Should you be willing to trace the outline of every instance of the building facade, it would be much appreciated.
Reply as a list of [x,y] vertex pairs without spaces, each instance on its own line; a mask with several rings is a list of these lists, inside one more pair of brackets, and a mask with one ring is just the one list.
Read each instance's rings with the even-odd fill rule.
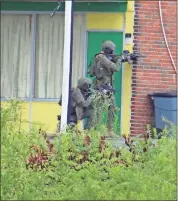
[[[82,76],[87,76],[87,67],[90,63],[94,54],[100,51],[102,41],[107,40],[111,40],[117,44],[117,53],[121,53],[124,49],[132,51],[134,49],[147,57],[138,64],[130,65],[125,62],[122,66],[122,70],[115,75],[115,88],[120,91],[115,95],[117,106],[121,109],[118,114],[119,128],[119,133],[135,135],[146,133],[146,124],[154,124],[154,115],[152,105],[148,95],[155,92],[167,92],[176,89],[177,85],[176,65],[177,61],[176,52],[177,48],[176,37],[176,1],[137,1],[99,2],[95,1],[81,3],[76,1],[75,6],[74,20],[73,61],[72,86],[76,86],[78,78]],[[64,28],[65,24],[64,19],[64,2],[57,13],[52,18],[50,15],[56,6],[56,2],[45,1],[35,2],[27,1],[29,2],[5,2],[1,3],[1,101],[6,102],[9,97],[24,99],[24,118],[30,122],[34,121],[44,124],[48,132],[55,132],[57,123],[57,115],[61,112],[61,108],[57,105],[62,88],[63,62]],[[131,34],[131,43],[126,43],[125,36],[127,33]],[[23,126],[27,131],[30,127],[28,122]]]
[[[59,98],[61,94],[62,86],[63,65],[64,21],[64,9],[65,3],[61,3],[59,11],[51,18],[50,15],[56,6],[56,2],[2,2],[1,5],[1,94],[1,101],[6,102],[8,98],[19,98],[24,100],[24,112],[23,116],[30,122],[39,122],[43,124],[48,132],[55,132],[57,123],[57,115],[61,112],[58,103]],[[132,51],[133,47],[133,42],[125,43],[125,36],[128,32],[133,38],[134,8],[134,1],[109,2],[75,2],[74,22],[73,57],[72,86],[76,86],[78,78],[82,76],[87,76],[87,67],[91,61],[94,54],[100,51],[101,47],[101,43],[105,40],[111,40],[116,43],[117,47],[116,53],[120,53],[125,49]],[[119,132],[128,134],[130,133],[131,105],[131,88],[132,66],[126,63],[122,65],[122,70],[115,75],[115,88],[120,90],[116,95],[116,102],[121,111],[118,114],[119,126]],[[28,130],[30,126],[27,122],[23,127]]]

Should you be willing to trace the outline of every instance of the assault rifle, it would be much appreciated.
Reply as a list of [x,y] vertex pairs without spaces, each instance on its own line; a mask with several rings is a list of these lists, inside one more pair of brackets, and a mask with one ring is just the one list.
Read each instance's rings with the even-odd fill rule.
[[99,92],[109,95],[113,93],[115,93],[119,91],[119,90],[112,89],[114,88],[110,85],[108,84],[103,84],[96,88],[96,91]]
[[87,89],[89,90],[81,90],[81,92],[83,95],[85,99],[86,100],[92,93],[91,89]]
[[142,55],[137,52],[130,53],[128,50],[123,50],[122,54],[120,54],[116,55],[112,54],[106,55],[112,58],[112,60],[116,60],[115,61],[119,59],[122,59],[122,62],[126,62],[130,63],[137,62],[139,58],[144,58],[147,56]]

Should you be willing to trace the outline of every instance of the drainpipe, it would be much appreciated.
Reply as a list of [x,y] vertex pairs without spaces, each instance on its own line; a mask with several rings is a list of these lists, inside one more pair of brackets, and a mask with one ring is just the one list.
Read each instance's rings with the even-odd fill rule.
[[73,39],[73,26],[74,6],[74,0],[70,0],[72,1],[65,1],[65,19],[64,40],[64,44],[63,63],[63,73],[62,92],[62,105],[61,122],[61,126],[60,130],[64,132],[66,129],[67,123],[69,123],[70,117],[70,107],[71,95],[70,93],[71,89],[72,69],[72,59]]

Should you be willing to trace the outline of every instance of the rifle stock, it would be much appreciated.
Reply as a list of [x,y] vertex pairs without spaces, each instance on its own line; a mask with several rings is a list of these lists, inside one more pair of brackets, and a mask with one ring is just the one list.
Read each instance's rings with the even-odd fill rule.
[[120,91],[113,88],[112,87],[111,85],[102,85],[96,89],[96,91],[101,92],[107,94],[119,92]]

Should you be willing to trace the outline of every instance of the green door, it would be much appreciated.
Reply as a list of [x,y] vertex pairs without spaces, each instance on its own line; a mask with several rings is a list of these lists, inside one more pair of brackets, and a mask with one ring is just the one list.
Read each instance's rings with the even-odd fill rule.
[[[88,67],[90,63],[95,54],[101,51],[101,46],[102,42],[106,40],[110,40],[114,42],[116,45],[116,54],[120,54],[122,52],[123,48],[123,33],[121,32],[88,32],[88,39],[87,58],[87,65]],[[116,105],[120,110],[121,106],[121,99],[122,81],[122,67],[121,70],[118,72],[114,74],[114,88],[120,92],[115,93]],[[117,122],[115,122],[115,130],[118,134],[120,131],[120,125],[121,109],[118,113],[117,111],[117,116],[116,118]],[[89,75],[86,76],[90,77]],[[87,71],[88,73],[88,68]]]

